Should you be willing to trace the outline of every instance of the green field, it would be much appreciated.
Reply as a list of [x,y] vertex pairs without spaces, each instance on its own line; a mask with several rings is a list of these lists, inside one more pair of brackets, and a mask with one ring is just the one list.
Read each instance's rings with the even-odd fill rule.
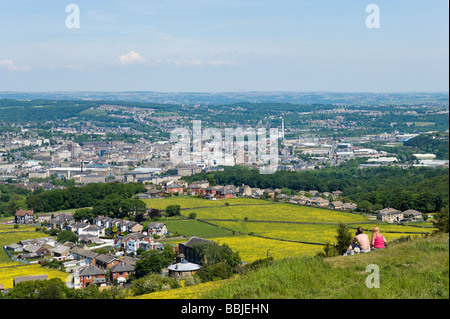
[[169,220],[164,222],[169,230],[170,231],[186,237],[194,236],[201,237],[214,237],[219,236],[232,235],[232,231],[231,231],[218,227],[195,220]]

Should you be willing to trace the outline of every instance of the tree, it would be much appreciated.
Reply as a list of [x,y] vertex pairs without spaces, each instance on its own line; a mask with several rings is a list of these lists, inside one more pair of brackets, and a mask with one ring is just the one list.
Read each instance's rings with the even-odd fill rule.
[[372,203],[366,200],[363,200],[357,204],[357,209],[363,212],[367,213],[371,211],[373,207]]
[[353,237],[350,232],[346,225],[344,223],[340,222],[337,229],[337,234],[336,238],[337,242],[336,246],[335,246],[338,253],[339,254],[341,255],[345,253],[350,245],[352,241]]
[[198,252],[202,259],[202,266],[196,274],[201,278],[203,282],[210,281],[218,278],[225,279],[231,277],[236,267],[242,263],[239,255],[237,252],[233,252],[230,247],[225,244],[221,245],[214,243],[199,243],[194,245],[194,250]]
[[216,180],[214,174],[208,174],[207,176],[207,180],[210,186],[216,186]]
[[193,212],[189,214],[188,218],[191,219],[196,219],[197,214]]
[[5,295],[5,299],[66,299],[69,294],[70,296],[70,290],[60,278],[54,278],[49,280],[41,280],[20,282]]
[[162,254],[156,251],[149,251],[144,253],[145,257],[141,259],[136,262],[136,270],[140,276],[144,276],[148,274],[160,274],[163,267],[167,266],[167,261]]
[[434,215],[435,220],[433,223],[435,228],[436,227],[437,228],[439,232],[449,233],[449,207],[447,204],[447,206],[443,208],[438,212]]
[[78,237],[72,232],[68,230],[64,230],[58,233],[57,240],[58,242],[63,243],[69,241],[75,243],[78,241]]
[[337,250],[334,246],[329,243],[331,242],[327,242],[322,252],[317,253],[317,256],[325,258],[333,257],[337,255],[338,254]]
[[168,217],[172,217],[181,216],[180,209],[181,209],[180,205],[168,205],[166,208],[166,214]]

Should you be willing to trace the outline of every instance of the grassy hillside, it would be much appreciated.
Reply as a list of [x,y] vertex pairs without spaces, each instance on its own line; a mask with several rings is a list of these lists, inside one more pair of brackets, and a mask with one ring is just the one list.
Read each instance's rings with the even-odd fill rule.
[[[410,242],[394,245],[383,251],[372,252],[368,254],[343,257],[342,256],[326,259],[310,257],[300,258],[289,258],[276,261],[271,265],[237,278],[232,282],[203,295],[203,298],[224,299],[341,299],[430,299],[449,298],[449,239],[448,234],[428,239],[420,239]],[[380,288],[368,289],[365,283],[370,273],[366,272],[366,267],[372,264],[378,265],[380,272]]]

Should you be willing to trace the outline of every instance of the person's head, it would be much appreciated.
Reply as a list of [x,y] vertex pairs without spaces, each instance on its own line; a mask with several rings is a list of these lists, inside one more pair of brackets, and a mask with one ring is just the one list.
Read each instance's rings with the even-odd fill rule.
[[357,230],[356,235],[359,235],[363,233],[363,231],[362,227],[358,227]]
[[375,226],[372,231],[372,235],[375,237],[379,237],[380,235],[380,231],[378,227],[376,226]]

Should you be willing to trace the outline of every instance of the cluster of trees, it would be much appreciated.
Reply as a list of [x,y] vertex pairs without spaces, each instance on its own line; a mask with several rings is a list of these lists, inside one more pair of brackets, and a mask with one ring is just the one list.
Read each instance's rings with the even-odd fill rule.
[[230,247],[225,244],[221,245],[214,242],[209,243],[198,243],[194,245],[194,250],[201,256],[202,262],[201,261],[202,266],[198,271],[196,275],[204,282],[229,278],[236,272],[238,271],[237,267],[241,264],[241,259],[238,252],[233,252]]
[[25,202],[27,196],[31,194],[29,190],[17,187],[11,184],[0,184],[0,215],[9,216],[13,216],[17,210],[21,208],[26,209],[27,207]]
[[449,158],[449,138],[448,133],[431,133],[429,134],[422,134],[404,142],[404,146],[410,149],[416,153],[421,153],[419,154],[427,153],[436,154],[437,159],[448,160]]
[[361,160],[351,160],[343,166],[303,172],[278,171],[273,174],[260,174],[258,170],[246,167],[237,166],[233,167],[225,167],[224,172],[202,173],[183,178],[189,183],[207,179],[219,185],[231,185],[240,186],[244,184],[254,188],[284,188],[289,189],[294,193],[301,190],[307,191],[316,190],[322,193],[339,190],[343,191],[342,196],[356,203],[367,201],[371,206],[376,205],[386,207],[392,207],[400,210],[415,209],[425,213],[438,211],[447,205],[449,194],[448,187],[449,181],[448,177],[449,172],[448,168],[413,167],[406,169],[392,166],[357,169]]
[[162,269],[172,264],[172,263],[176,256],[175,252],[170,244],[165,244],[163,252],[157,251],[145,251],[141,253],[141,257],[136,263],[136,267],[137,276],[140,277],[151,274],[160,274],[162,271]]
[[[26,201],[26,205],[37,213],[42,212],[49,212],[69,209],[91,207],[95,206],[104,207],[108,205],[107,200],[115,200],[115,204],[124,199],[129,199],[134,195],[145,191],[144,185],[139,183],[130,183],[126,184],[118,183],[99,183],[80,187],[71,187],[61,190],[54,190],[38,194],[34,194],[27,197]],[[132,205],[128,202],[123,204],[120,208],[127,205]],[[104,212],[99,207],[99,212]]]
[[100,290],[97,285],[89,285],[88,287],[81,289],[71,289],[66,286],[65,282],[58,278],[55,278],[47,280],[41,280],[20,282],[3,297],[0,293],[0,298],[9,299],[90,299],[122,299],[126,297],[127,293],[123,287],[119,286],[114,286],[109,289],[104,290]]

